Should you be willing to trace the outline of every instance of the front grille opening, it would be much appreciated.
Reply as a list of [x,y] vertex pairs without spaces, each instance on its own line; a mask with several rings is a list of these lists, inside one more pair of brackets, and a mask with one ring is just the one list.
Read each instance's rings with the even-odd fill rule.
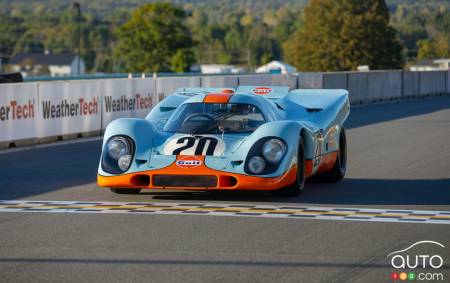
[[145,187],[149,187],[150,185],[150,176],[146,175],[136,175],[131,178],[131,183],[135,186]]
[[228,187],[233,187],[237,185],[237,179],[235,177],[231,176],[220,176],[219,183],[219,187],[223,188]]
[[203,187],[207,188],[208,187],[217,187],[217,177],[210,175],[155,175],[153,178],[153,185],[157,187],[172,187],[176,188],[191,187],[196,187],[198,188]]

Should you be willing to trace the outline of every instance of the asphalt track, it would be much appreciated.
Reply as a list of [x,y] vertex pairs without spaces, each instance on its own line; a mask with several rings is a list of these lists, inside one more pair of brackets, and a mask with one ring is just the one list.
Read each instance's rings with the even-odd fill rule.
[[[353,221],[342,219],[271,217],[244,215],[237,217],[200,215],[176,213],[125,213],[121,210],[107,209],[102,212],[56,213],[44,212],[0,212],[0,282],[78,282],[82,281],[111,282],[375,282],[393,282],[390,278],[393,269],[387,256],[391,252],[406,248],[417,241],[430,240],[442,243],[446,248],[426,245],[414,248],[416,253],[436,253],[444,258],[444,266],[431,272],[442,272],[446,281],[450,281],[450,226],[430,223],[382,222],[367,220]],[[441,96],[399,102],[353,107],[347,125],[349,160],[347,178],[336,184],[307,183],[305,192],[297,198],[283,198],[264,193],[236,193],[216,194],[168,191],[150,191],[135,195],[115,195],[96,186],[95,179],[101,142],[97,139],[0,152],[0,200],[41,201],[100,203],[106,202],[151,204],[160,206],[171,205],[260,207],[322,208],[337,211],[344,208],[381,211],[450,212],[450,96]]]

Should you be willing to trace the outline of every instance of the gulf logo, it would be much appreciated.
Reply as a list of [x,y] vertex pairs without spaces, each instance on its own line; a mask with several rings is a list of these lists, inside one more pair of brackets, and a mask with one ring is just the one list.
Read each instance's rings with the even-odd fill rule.
[[195,157],[190,156],[188,157],[181,158],[181,159],[176,161],[176,165],[181,168],[195,168],[201,165],[202,163],[202,161]]
[[271,93],[272,91],[272,89],[267,87],[258,87],[254,89],[251,91],[255,94],[260,95],[267,95]]

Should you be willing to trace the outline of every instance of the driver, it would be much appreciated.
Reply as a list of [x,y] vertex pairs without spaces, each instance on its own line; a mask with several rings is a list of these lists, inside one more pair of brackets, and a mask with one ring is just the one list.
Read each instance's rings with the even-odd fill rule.
[[236,115],[246,115],[250,112],[249,109],[248,105],[242,104],[233,104],[230,112]]

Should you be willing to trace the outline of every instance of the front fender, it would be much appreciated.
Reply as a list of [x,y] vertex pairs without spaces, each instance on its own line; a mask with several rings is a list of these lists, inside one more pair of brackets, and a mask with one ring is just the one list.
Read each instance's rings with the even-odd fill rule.
[[299,139],[301,131],[304,127],[301,123],[294,121],[274,121],[261,125],[256,131],[249,135],[233,154],[230,159],[230,164],[234,161],[243,161],[239,169],[244,173],[244,163],[248,153],[254,144],[259,140],[266,137],[277,137],[283,139],[287,146],[286,154],[277,170],[275,172],[265,175],[258,175],[264,177],[273,177],[280,176],[288,170],[296,160]]
[[[133,161],[128,171],[129,172],[134,172],[142,170],[147,167],[150,159],[154,140],[158,140],[160,133],[152,122],[144,119],[123,118],[112,121],[106,128],[103,140],[102,151],[107,140],[112,137],[118,135],[125,135],[131,138],[134,142],[136,146]],[[102,175],[109,176],[110,174],[102,170],[100,161],[98,172]],[[136,160],[140,160],[139,164]]]

